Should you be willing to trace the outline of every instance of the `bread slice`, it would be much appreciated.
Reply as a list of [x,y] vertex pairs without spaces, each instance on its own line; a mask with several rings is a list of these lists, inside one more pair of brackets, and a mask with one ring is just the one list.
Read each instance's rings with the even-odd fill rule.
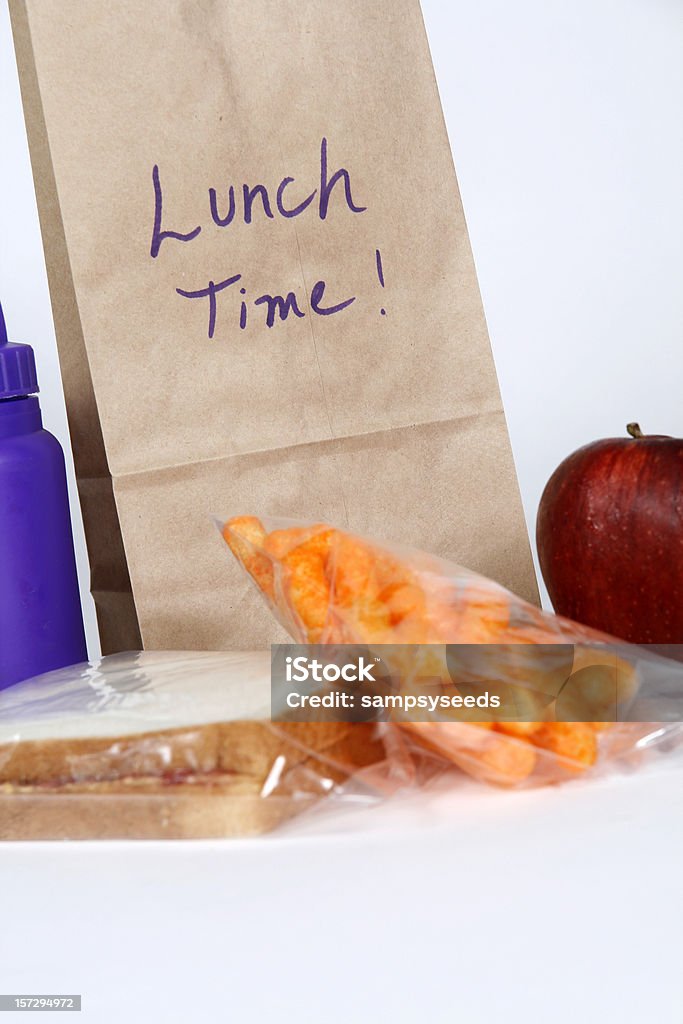
[[284,797],[262,798],[256,782],[245,777],[235,777],[217,781],[207,785],[203,779],[197,786],[185,781],[166,785],[158,779],[147,780],[142,784],[135,778],[89,784],[78,787],[67,785],[56,790],[45,790],[40,787],[0,787],[0,840],[112,839],[178,839],[249,836],[263,833],[311,806],[316,800],[297,801]]
[[247,835],[265,831],[310,805],[352,773],[383,758],[383,746],[370,723],[270,723],[270,656],[268,652],[228,652],[219,654],[146,653],[111,656],[75,675],[67,669],[0,692],[0,839],[91,838],[175,838]]

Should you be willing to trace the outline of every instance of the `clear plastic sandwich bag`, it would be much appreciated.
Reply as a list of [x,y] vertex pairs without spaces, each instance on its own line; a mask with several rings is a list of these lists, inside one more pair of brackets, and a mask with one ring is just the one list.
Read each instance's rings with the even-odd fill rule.
[[375,725],[357,727],[346,723],[271,723],[270,718],[270,656],[268,652],[136,652],[105,657],[96,662],[56,671],[0,691],[0,839],[194,838],[251,835],[267,831],[334,796],[355,804],[375,801],[380,793],[409,781],[400,775],[398,758],[388,757],[384,740]]

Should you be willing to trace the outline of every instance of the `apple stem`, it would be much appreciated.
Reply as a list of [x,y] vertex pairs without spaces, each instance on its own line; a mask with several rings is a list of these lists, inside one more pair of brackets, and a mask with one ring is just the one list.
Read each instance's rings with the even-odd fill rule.
[[635,422],[627,424],[626,428],[628,433],[632,438],[637,439],[641,438],[644,436],[641,429],[639,424]]

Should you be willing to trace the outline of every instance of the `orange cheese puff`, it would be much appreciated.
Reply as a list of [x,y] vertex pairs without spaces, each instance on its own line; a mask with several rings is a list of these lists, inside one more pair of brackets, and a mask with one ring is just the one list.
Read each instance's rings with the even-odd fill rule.
[[503,588],[492,582],[480,578],[469,582],[460,599],[462,607],[457,624],[457,643],[485,643],[554,644],[561,643],[563,639],[561,631],[537,608],[519,600]]
[[392,582],[378,593],[378,601],[385,606],[387,614],[387,628],[391,630],[391,642],[398,644],[424,644],[429,642],[429,634],[426,616],[426,601],[424,591],[418,583],[407,578],[401,581]]
[[410,629],[417,634],[416,639],[403,641],[410,642],[433,644],[456,642],[454,626],[454,608],[457,590],[451,580],[443,579],[429,573],[420,572],[415,574],[415,584],[421,595],[422,607],[401,623],[402,629]]
[[480,777],[495,784],[505,786],[512,786],[517,785],[526,780],[532,773],[536,764],[536,757],[533,747],[521,741],[513,739],[508,740],[502,739],[493,741],[493,736],[492,741],[482,752]]
[[[418,649],[397,645],[387,655],[383,654],[382,645],[378,645],[372,650],[379,653],[392,677],[392,685],[403,697],[412,696],[418,698],[426,696],[451,698],[459,692],[452,680],[448,669],[446,649],[443,645],[422,645]],[[392,716],[399,721],[449,721],[460,722],[473,720],[477,724],[482,715],[478,708],[458,707],[439,707],[438,711],[427,711],[418,704],[412,709],[399,708]],[[489,722],[484,723],[488,728]]]
[[[622,717],[623,706],[636,694],[638,683],[635,667],[616,657],[597,651],[595,661],[591,663],[584,655],[579,661],[575,655],[573,673],[556,700],[554,717],[569,721],[594,721],[613,722]],[[582,667],[576,668],[577,663]]]
[[223,537],[233,553],[258,586],[271,601],[274,597],[272,561],[262,552],[267,534],[259,518],[252,516],[241,516],[232,519],[226,523],[223,529]]
[[576,688],[583,701],[589,706],[594,706],[602,717],[612,721],[621,707],[635,696],[639,687],[638,671],[635,665],[624,657],[619,655],[612,648],[589,647],[576,644],[574,651],[573,676],[581,680],[581,686]]
[[279,583],[288,610],[292,611],[302,624],[307,643],[319,643],[330,614],[330,588],[326,570],[326,564],[332,539],[336,531],[327,528],[294,547],[280,560],[283,570]]
[[531,736],[539,727],[543,723],[535,722],[522,722],[512,721],[510,722],[496,722],[493,727],[498,731],[509,735],[528,740]]
[[392,630],[392,615],[390,606],[381,598],[381,593],[395,576],[390,564],[392,560],[370,545],[339,532],[335,536],[328,562],[328,574],[333,597],[335,617],[343,626],[343,631],[352,642],[369,643],[387,643],[395,640]]
[[547,722],[539,725],[538,729],[532,732],[529,738],[534,745],[553,752],[567,769],[581,771],[595,763],[598,750],[595,730],[587,723],[579,722]]
[[400,626],[406,619],[424,627],[425,594],[420,586],[407,579],[403,581],[391,583],[381,591],[379,597],[387,606],[392,626]]
[[322,532],[329,531],[329,527],[324,524],[315,524],[309,527],[292,527],[274,530],[265,537],[264,551],[275,560],[280,560],[296,547]]
[[421,742],[448,759],[471,776],[487,782],[503,786],[515,786],[525,781],[534,771],[537,755],[532,745],[519,740],[498,735],[492,731],[490,723],[420,723],[414,722],[401,726],[412,731]]
[[489,590],[476,583],[468,586],[458,597],[459,610],[452,612],[453,628],[456,632],[452,642],[461,643],[483,643],[492,644],[504,642],[507,638],[510,613],[508,596],[506,592],[493,587]]

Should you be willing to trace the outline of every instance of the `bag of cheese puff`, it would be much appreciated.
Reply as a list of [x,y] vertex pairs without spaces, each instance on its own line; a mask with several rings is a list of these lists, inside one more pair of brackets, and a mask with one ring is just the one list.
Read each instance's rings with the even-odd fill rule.
[[650,650],[629,645],[529,604],[491,580],[426,553],[379,542],[322,523],[272,519],[243,515],[219,524],[226,543],[296,644],[322,646],[333,652],[363,648],[381,663],[383,676],[364,692],[365,722],[377,707],[377,725],[394,757],[455,766],[481,781],[508,787],[534,786],[576,778],[617,764],[638,765],[649,751],[675,746],[683,732],[683,665]]

